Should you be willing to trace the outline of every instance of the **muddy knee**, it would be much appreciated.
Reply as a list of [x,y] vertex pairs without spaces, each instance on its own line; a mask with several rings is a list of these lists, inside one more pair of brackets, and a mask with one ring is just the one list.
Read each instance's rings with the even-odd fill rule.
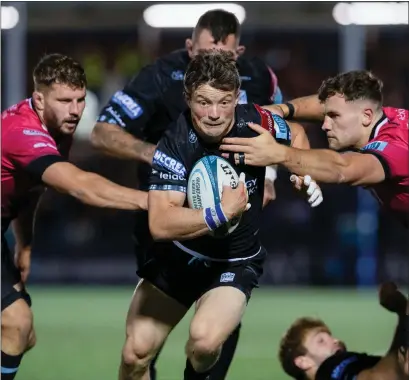
[[19,299],[2,311],[2,319],[1,323],[2,329],[2,350],[11,355],[16,355],[24,352],[35,344],[35,335],[33,327],[33,319],[31,310],[24,300]]

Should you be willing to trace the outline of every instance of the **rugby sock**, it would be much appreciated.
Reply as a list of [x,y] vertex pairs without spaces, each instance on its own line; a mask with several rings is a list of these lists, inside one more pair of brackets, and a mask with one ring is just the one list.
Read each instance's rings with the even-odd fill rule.
[[233,332],[226,341],[223,346],[221,354],[217,362],[210,372],[210,378],[213,380],[224,380],[226,377],[229,368],[233,359],[239,338],[241,323]]
[[2,351],[1,354],[1,379],[4,380],[12,380],[16,376],[23,354],[18,355],[16,356],[12,356],[7,354]]
[[193,367],[189,359],[186,360],[186,365],[184,373],[184,380],[209,380],[213,379],[208,375],[210,375],[210,371],[208,371],[201,373],[196,372]]

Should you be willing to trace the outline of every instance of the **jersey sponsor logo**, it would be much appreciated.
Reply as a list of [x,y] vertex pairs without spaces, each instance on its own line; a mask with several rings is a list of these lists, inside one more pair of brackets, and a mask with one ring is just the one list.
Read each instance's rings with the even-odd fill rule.
[[246,186],[248,193],[249,196],[255,193],[258,188],[258,184],[257,183],[258,181],[256,177],[255,179],[247,181],[246,182]]
[[111,114],[116,121],[117,122],[113,124],[117,124],[118,123],[121,127],[125,127],[126,126],[118,112],[115,111],[112,106],[111,106],[107,108],[106,111]]
[[248,76],[240,76],[240,80],[243,81],[251,81],[252,79],[252,77]]
[[275,114],[271,113],[272,116],[274,121],[274,126],[276,134],[276,138],[282,139],[286,140],[291,139],[291,136],[287,136],[289,135],[289,130],[287,124],[284,119],[283,119],[279,116]]
[[183,164],[182,164],[173,158],[170,157],[164,153],[159,150],[156,150],[154,155],[153,162],[153,163],[165,168],[178,175],[182,177],[186,177],[186,169]]
[[229,272],[225,272],[227,273],[222,273],[220,278],[220,282],[225,283],[229,282],[233,282],[233,281],[235,277],[235,273]]
[[406,115],[408,111],[407,111],[404,109],[397,109],[397,115],[399,120],[404,121],[408,118],[407,117]]
[[48,134],[40,131],[28,129],[24,129],[23,132],[24,135],[31,136],[41,136],[46,137],[52,140],[52,137]]
[[244,90],[240,90],[239,95],[238,104],[248,104],[248,100],[246,91]]
[[184,181],[185,179],[184,177],[176,174],[172,174],[161,172],[159,172],[159,177],[164,180]]
[[337,380],[342,379],[342,377],[346,368],[350,363],[354,362],[358,359],[357,356],[353,356],[344,360],[332,371],[331,376],[332,379]]
[[196,133],[192,130],[190,130],[189,133],[189,142],[193,144],[193,143],[197,142],[197,137]]
[[184,75],[183,71],[179,70],[178,70],[171,72],[171,78],[176,81],[183,81],[184,79]]
[[143,114],[143,110],[141,106],[136,102],[128,95],[122,91],[118,91],[112,96],[112,101],[120,106],[130,119],[135,119],[139,117]]
[[41,143],[37,143],[33,145],[33,148],[38,148],[49,147],[53,149],[58,150],[56,146],[49,143],[45,143],[39,142]]
[[372,150],[383,151],[388,144],[387,142],[377,141],[373,141],[362,148],[362,150]]

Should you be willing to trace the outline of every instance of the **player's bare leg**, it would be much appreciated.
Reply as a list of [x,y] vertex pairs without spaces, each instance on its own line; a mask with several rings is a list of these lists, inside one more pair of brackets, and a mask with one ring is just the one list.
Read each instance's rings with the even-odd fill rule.
[[385,379],[392,380],[409,380],[409,373],[405,373],[405,362],[401,355],[402,336],[406,330],[404,325],[406,317],[407,307],[409,307],[409,302],[406,296],[398,290],[397,286],[393,283],[385,283],[380,286],[379,299],[381,305],[388,310],[399,315],[399,320],[396,332],[391,346],[388,352],[373,369],[365,373],[360,374],[359,380],[381,380]]
[[[24,299],[18,299],[2,311],[1,316],[1,340],[2,362],[2,373],[1,378],[7,380],[13,379],[17,372],[23,354],[34,346],[36,341],[33,323],[33,316],[30,308]],[[16,290],[20,291],[22,287],[21,283],[15,286]]]
[[225,286],[212,289],[201,297],[197,304],[195,313],[190,326],[190,334],[189,339],[186,345],[186,353],[194,370],[198,373],[204,373],[210,370],[218,360],[223,344],[239,324],[246,308],[246,297],[244,293],[233,287]]
[[163,344],[171,331],[179,322],[187,312],[187,308],[183,306],[173,299],[166,295],[146,280],[141,280],[135,290],[127,316],[126,327],[126,339],[122,353],[122,358],[119,373],[119,380],[149,380],[149,364]]

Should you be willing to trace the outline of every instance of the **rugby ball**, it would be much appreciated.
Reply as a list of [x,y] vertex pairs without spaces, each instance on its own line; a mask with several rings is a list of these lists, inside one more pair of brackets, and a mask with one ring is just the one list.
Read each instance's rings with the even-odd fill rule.
[[[232,188],[237,188],[239,181],[239,177],[236,171],[228,161],[215,155],[206,156],[196,162],[189,176],[188,183],[187,195],[189,207],[195,209],[203,209],[209,207],[213,207],[221,201],[223,187],[223,183],[229,183]],[[241,217],[237,217],[213,231],[209,232],[210,235],[217,237],[222,237],[232,233],[236,229],[239,224]]]

